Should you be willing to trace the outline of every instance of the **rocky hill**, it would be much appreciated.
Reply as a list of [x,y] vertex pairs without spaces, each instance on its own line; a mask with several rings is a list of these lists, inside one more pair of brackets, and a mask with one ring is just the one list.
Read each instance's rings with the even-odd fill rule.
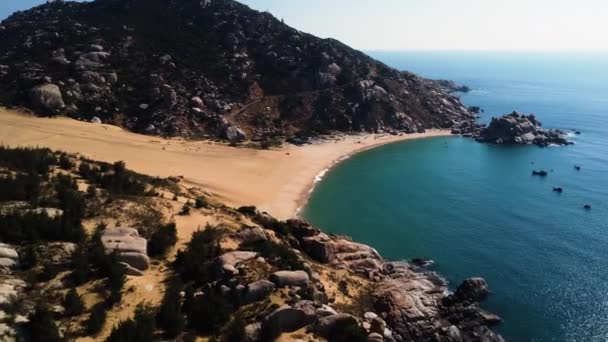
[[117,124],[137,132],[168,135],[226,137],[236,141],[247,139],[262,140],[270,137],[322,133],[330,130],[351,131],[393,131],[414,132],[430,128],[451,128],[456,123],[473,120],[474,116],[450,91],[444,83],[427,80],[410,73],[395,70],[333,39],[321,39],[288,26],[268,13],[258,12],[233,0],[97,0],[89,3],[54,1],[27,11],[15,13],[0,24],[0,105],[27,107],[39,115],[66,115],[76,118]]
[[0,253],[0,341],[75,341],[85,337],[97,341],[181,341],[208,340],[233,342],[302,341],[356,342],[427,341],[459,342],[466,341],[503,341],[489,327],[500,322],[500,318],[481,309],[480,304],[489,294],[488,286],[482,278],[470,278],[450,292],[445,281],[437,273],[404,261],[387,261],[373,248],[342,236],[328,235],[300,220],[279,221],[253,207],[229,208],[203,189],[191,187],[179,178],[157,179],[129,171],[124,163],[105,164],[73,155],[42,149],[12,149],[0,147]]

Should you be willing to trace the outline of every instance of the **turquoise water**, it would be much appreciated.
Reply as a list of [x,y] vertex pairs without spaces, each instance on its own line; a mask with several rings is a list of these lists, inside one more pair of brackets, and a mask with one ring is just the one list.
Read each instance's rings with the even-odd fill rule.
[[[534,112],[547,127],[580,129],[584,134],[574,137],[575,146],[549,148],[492,146],[479,144],[469,139],[457,137],[436,138],[392,144],[358,154],[335,167],[316,188],[302,215],[326,231],[350,235],[355,239],[372,245],[389,259],[432,258],[437,263],[433,266],[455,287],[468,276],[482,276],[488,281],[493,292],[484,307],[502,316],[506,321],[496,329],[510,341],[608,341],[608,59],[606,55],[591,56],[532,54],[418,53],[372,53],[378,58],[393,66],[413,71],[427,77],[452,79],[472,87],[474,91],[462,97],[467,105],[478,105],[486,110],[482,120],[514,110]],[[547,178],[532,177],[531,169],[553,170]],[[564,187],[563,195],[552,192],[553,186]],[[592,204],[592,210],[584,211],[583,204]],[[574,169],[574,164],[583,166],[581,172]]]

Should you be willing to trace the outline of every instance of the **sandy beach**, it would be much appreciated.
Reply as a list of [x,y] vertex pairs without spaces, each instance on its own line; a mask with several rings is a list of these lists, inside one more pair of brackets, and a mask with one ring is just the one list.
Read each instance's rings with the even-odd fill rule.
[[124,160],[129,168],[142,173],[161,177],[182,176],[187,185],[196,186],[209,191],[228,204],[235,206],[254,205],[280,219],[292,218],[305,202],[317,176],[345,157],[357,152],[384,144],[403,140],[450,135],[449,131],[437,130],[424,133],[397,136],[372,134],[339,136],[302,147],[286,144],[283,148],[272,150],[259,150],[231,147],[221,143],[206,141],[190,141],[182,139],[168,139],[131,133],[116,126],[83,122],[67,118],[39,118],[0,108],[0,144],[11,146],[45,147],[82,155],[97,160],[112,162]]

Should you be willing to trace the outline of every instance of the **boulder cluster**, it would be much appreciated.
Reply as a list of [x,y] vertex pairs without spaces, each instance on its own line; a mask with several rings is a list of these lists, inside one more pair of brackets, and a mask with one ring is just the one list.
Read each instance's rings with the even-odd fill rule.
[[66,115],[87,121],[113,123],[141,133],[170,135],[219,137],[237,142],[303,133],[310,134],[331,131],[417,132],[430,128],[450,128],[455,122],[474,121],[474,114],[450,92],[462,89],[449,82],[436,82],[393,69],[333,39],[321,39],[291,28],[268,13],[255,11],[235,1],[98,0],[91,2],[52,1],[27,11],[15,13],[0,24],[0,105],[25,107],[41,115]]
[[567,139],[567,132],[557,129],[545,129],[533,114],[526,115],[514,112],[498,118],[493,118],[488,126],[477,124],[463,123],[457,126],[453,129],[453,133],[474,137],[477,141],[486,143],[499,144],[536,145],[543,147],[551,145],[563,145],[572,144]]
[[[338,330],[342,335],[346,326],[360,326],[369,341],[407,341],[432,339],[442,341],[502,341],[501,337],[488,328],[500,322],[500,318],[481,309],[479,305],[489,294],[488,284],[481,278],[466,279],[451,295],[445,281],[434,272],[424,271],[406,262],[390,262],[382,258],[377,251],[366,245],[354,242],[347,238],[327,235],[303,221],[291,220],[285,223],[292,245],[298,246],[294,252],[335,270],[342,270],[371,282],[369,297],[371,309],[360,316],[342,312],[329,301],[323,278],[309,262],[303,261],[303,270],[276,269],[268,264],[273,262],[264,258],[257,252],[238,250],[226,252],[217,258],[216,263],[223,276],[217,279],[223,279],[222,291],[227,296],[239,298],[242,304],[254,303],[288,290],[300,293],[299,299],[287,303],[266,314],[261,320],[251,323],[245,327],[245,341],[257,341],[302,329],[329,340]],[[275,232],[257,227],[243,229],[233,234],[233,238],[245,244],[263,241],[277,241]],[[243,279],[251,279],[252,272],[258,280],[242,283]],[[302,298],[301,294],[304,289],[313,294]],[[261,270],[269,270],[265,277],[260,280]]]

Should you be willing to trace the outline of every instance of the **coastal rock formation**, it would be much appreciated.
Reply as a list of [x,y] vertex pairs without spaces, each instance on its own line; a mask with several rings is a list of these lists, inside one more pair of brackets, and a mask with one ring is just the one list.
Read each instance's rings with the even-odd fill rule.
[[[305,251],[316,260],[352,270],[367,277],[375,283],[372,295],[376,312],[385,318],[386,322],[396,336],[405,341],[412,340],[422,340],[431,336],[437,336],[446,341],[502,341],[502,338],[487,328],[487,324],[496,324],[500,319],[496,316],[489,317],[479,306],[479,302],[486,298],[489,292],[486,282],[480,278],[472,278],[465,281],[453,295],[447,295],[447,283],[433,272],[419,272],[417,267],[404,262],[400,263],[391,263],[383,259],[373,248],[338,237],[332,237],[322,233],[305,222],[297,220],[292,220],[287,223]],[[373,320],[373,313],[369,313],[369,319]]]
[[558,145],[565,145],[570,143],[567,139],[566,132],[556,129],[547,129],[541,128],[541,123],[537,120],[533,114],[526,115],[515,112],[499,118],[493,118],[489,126],[474,130],[473,135],[477,141],[498,144],[516,144],[527,145],[534,144],[543,147],[553,144]]
[[148,269],[150,262],[149,258],[147,255],[147,243],[146,239],[140,237],[137,229],[131,228],[118,227],[114,228],[108,228],[104,230],[101,236],[101,240],[107,253],[115,252],[119,258],[119,260],[140,271],[144,271]]
[[288,26],[268,13],[255,11],[235,1],[165,0],[98,0],[91,2],[52,1],[27,11],[17,12],[0,23],[0,105],[26,107],[42,115],[61,114],[88,121],[97,116],[101,122],[120,125],[135,132],[169,135],[212,136],[239,142],[250,137],[253,141],[298,133],[309,135],[331,131],[418,132],[431,128],[450,128],[457,122],[472,122],[476,117],[451,91],[466,91],[447,81],[436,82],[391,68],[333,39],[321,39]]

